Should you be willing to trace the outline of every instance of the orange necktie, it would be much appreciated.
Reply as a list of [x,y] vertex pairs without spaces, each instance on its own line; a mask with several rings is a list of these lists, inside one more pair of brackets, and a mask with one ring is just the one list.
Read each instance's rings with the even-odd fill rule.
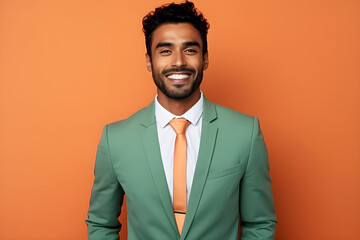
[[185,133],[188,126],[189,126],[190,122],[184,118],[179,118],[177,119],[172,119],[169,123],[176,133],[175,145],[174,154],[174,160],[173,183],[173,206],[174,214],[177,226],[180,234],[181,234],[186,214],[187,201],[186,190],[186,150],[187,146]]

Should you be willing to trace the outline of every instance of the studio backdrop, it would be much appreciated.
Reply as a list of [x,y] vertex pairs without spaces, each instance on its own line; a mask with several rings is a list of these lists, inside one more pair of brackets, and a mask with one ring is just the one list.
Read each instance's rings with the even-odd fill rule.
[[[125,118],[151,102],[155,97],[156,89],[145,64],[145,43],[141,23],[142,17],[165,1],[156,0],[119,1],[115,0],[0,0],[0,240],[87,240],[85,221],[94,177],[93,172],[97,145],[104,125]],[[360,238],[360,0],[259,0],[251,1],[225,0],[221,1],[195,0],[195,4],[211,23],[208,37],[210,66],[204,73],[202,88],[204,95],[212,101],[259,118],[269,153],[275,205],[279,222],[275,239],[286,240],[329,240],[334,239],[355,240]],[[124,225],[120,235],[124,240],[126,235],[126,205],[120,220]]]

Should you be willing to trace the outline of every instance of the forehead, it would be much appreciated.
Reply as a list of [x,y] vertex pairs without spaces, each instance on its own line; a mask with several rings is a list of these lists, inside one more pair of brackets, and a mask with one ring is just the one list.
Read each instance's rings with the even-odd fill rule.
[[200,33],[192,24],[188,23],[177,23],[175,24],[171,23],[161,24],[158,28],[157,27],[154,31],[152,35],[152,48],[158,44],[158,43],[165,42],[173,43],[174,45],[179,44],[181,44],[185,42],[195,41],[199,43],[202,48],[202,41]]

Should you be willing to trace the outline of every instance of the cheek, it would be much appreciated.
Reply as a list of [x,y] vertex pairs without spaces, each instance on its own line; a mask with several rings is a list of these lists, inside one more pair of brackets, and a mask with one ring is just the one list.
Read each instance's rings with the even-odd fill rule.
[[165,68],[166,66],[163,62],[159,61],[153,61],[152,65],[153,69],[154,70],[158,72],[162,72]]
[[203,61],[201,57],[196,57],[198,58],[189,59],[189,63],[188,61],[189,65],[191,65],[193,68],[198,69],[202,69],[203,65]]

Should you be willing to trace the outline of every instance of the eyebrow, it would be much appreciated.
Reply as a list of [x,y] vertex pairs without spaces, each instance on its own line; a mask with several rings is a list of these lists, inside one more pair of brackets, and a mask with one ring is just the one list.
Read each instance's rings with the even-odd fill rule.
[[[169,47],[174,45],[173,43],[167,42],[161,42],[157,44],[155,48],[156,49],[162,47]],[[200,47],[200,44],[196,41],[187,41],[189,42],[184,42],[183,45],[188,46],[196,46]]]
[[162,47],[169,47],[173,45],[172,43],[168,42],[161,42],[157,44],[155,48],[156,49]]
[[188,41],[190,42],[185,42],[184,45],[187,46],[196,46],[200,47],[200,44],[196,41]]

